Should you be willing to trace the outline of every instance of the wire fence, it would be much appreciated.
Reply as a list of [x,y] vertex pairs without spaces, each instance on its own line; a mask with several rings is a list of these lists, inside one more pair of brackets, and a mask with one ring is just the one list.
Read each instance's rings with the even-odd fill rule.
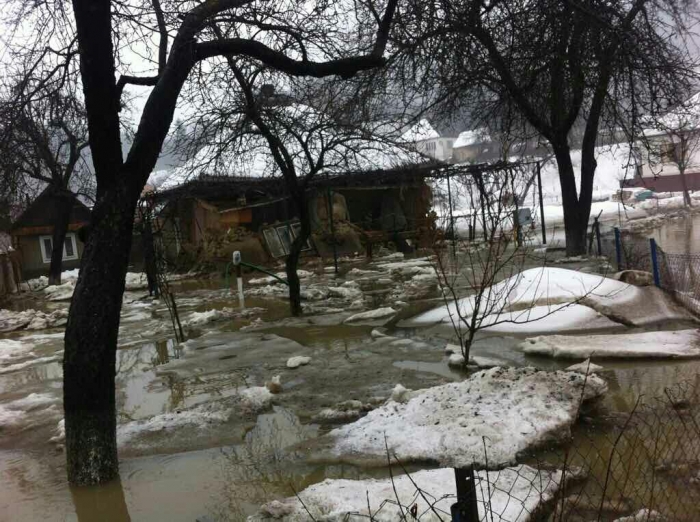
[[[454,506],[466,499],[460,494],[459,473],[455,472],[457,494],[445,494],[444,485],[453,479],[449,469],[418,472],[391,478],[391,487],[383,490],[393,492],[377,508],[349,513],[342,520],[400,521],[505,522],[545,521],[550,522],[630,522],[667,521],[689,522],[700,520],[700,411],[698,380],[682,382],[665,389],[661,396],[652,398],[638,397],[624,412],[608,413],[601,404],[593,404],[580,412],[582,419],[564,440],[521,457],[519,465],[496,471],[471,471],[476,501],[458,514]],[[367,491],[368,506],[372,495]]]
[[661,245],[657,244],[653,239],[641,237],[630,232],[609,227],[606,231],[601,230],[599,255],[606,256],[618,270],[636,270],[648,272],[653,276],[655,284],[675,297],[682,305],[695,314],[700,314],[700,253],[673,253],[664,251]]

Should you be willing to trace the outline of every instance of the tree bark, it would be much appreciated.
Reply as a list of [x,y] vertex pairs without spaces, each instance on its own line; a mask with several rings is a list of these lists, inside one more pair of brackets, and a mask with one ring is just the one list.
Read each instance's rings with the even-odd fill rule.
[[687,207],[692,207],[692,201],[690,196],[686,178],[685,173],[685,169],[679,169],[684,201],[684,205]]
[[56,199],[58,207],[58,211],[54,225],[54,229],[52,237],[52,249],[49,273],[49,285],[57,285],[61,284],[61,277],[63,256],[64,244],[68,229],[71,213],[75,200],[75,196],[69,191],[61,191],[56,193]]
[[311,230],[307,199],[303,189],[295,191],[294,199],[297,209],[301,225],[300,234],[295,238],[290,247],[290,251],[285,263],[287,278],[289,285],[290,309],[292,316],[298,316],[302,315],[300,288],[300,281],[297,272],[298,262],[303,248],[310,236]]
[[73,295],[65,337],[65,349],[63,362],[67,468],[69,482],[74,485],[87,485],[105,482],[118,477],[118,465],[116,435],[115,368],[120,314],[131,245],[134,214],[139,191],[138,181],[129,188],[126,183],[114,184],[96,204],[92,216],[91,231],[84,249],[80,275]]
[[568,144],[563,143],[552,146],[557,163],[561,188],[566,244],[566,250],[567,256],[585,255],[586,247],[586,238],[588,218],[592,194],[588,194],[588,203],[584,202],[585,197],[579,198],[577,191],[574,170]]

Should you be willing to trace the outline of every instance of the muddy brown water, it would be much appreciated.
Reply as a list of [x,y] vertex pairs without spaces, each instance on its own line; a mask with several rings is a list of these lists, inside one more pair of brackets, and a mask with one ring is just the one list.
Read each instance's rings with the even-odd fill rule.
[[[398,382],[413,390],[465,378],[463,373],[448,368],[443,350],[447,339],[427,330],[387,327],[385,333],[409,340],[391,348],[372,339],[373,325],[347,326],[334,319],[289,319],[283,300],[246,298],[246,307],[264,307],[263,326],[241,333],[237,330],[251,323],[251,317],[208,324],[190,329],[195,349],[188,351],[172,342],[166,311],[159,305],[144,307],[141,292],[131,292],[123,314],[132,318],[122,324],[118,362],[117,395],[120,423],[142,423],[155,416],[230,401],[241,387],[261,385],[274,375],[280,375],[284,391],[275,397],[273,408],[260,412],[241,412],[222,422],[186,425],[176,431],[160,430],[142,432],[120,444],[120,481],[97,488],[70,488],[65,481],[65,457],[61,447],[49,441],[55,435],[61,417],[61,330],[10,333],[3,337],[33,344],[34,357],[56,359],[0,375],[0,407],[36,393],[45,403],[25,410],[19,422],[0,428],[0,521],[56,520],[61,521],[150,521],[243,520],[267,500],[289,495],[326,478],[386,477],[387,469],[316,460],[313,440],[338,424],[317,420],[319,411],[351,399],[378,405]],[[601,406],[608,412],[628,412],[639,394],[657,395],[674,382],[691,379],[700,372],[700,361],[605,362],[610,389]],[[220,279],[174,284],[183,313],[237,306],[236,299],[223,290]],[[554,369],[572,364],[524,355],[517,348],[518,338],[501,336],[479,339],[472,353],[497,358],[509,364]],[[412,303],[400,316],[406,317],[440,304],[435,298]],[[311,364],[292,370],[285,368],[290,355],[309,355]],[[53,308],[67,305],[32,301],[16,303],[17,308]],[[204,358],[214,345],[221,355],[215,361]],[[250,344],[240,340],[260,335]]]

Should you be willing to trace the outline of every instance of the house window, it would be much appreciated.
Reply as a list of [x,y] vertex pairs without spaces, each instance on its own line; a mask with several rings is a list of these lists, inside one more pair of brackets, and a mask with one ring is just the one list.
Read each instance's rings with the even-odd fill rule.
[[[301,226],[299,222],[294,222],[268,228],[263,231],[263,235],[266,241],[268,247],[273,257],[276,258],[283,257],[289,254],[292,242],[301,232]],[[311,250],[311,246],[308,240],[301,251]]]
[[[76,241],[76,237],[74,233],[68,233],[65,238],[63,248],[63,260],[73,260],[78,259],[78,253]],[[48,265],[51,261],[53,242],[52,236],[41,236],[39,239],[43,262]]]

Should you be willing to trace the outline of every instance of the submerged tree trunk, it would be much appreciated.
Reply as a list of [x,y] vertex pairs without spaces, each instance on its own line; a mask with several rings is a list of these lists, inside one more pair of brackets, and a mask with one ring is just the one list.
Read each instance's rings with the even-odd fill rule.
[[561,188],[566,244],[566,252],[568,256],[584,255],[586,251],[586,240],[587,226],[590,209],[590,199],[592,195],[588,195],[588,202],[583,201],[588,193],[583,191],[580,198],[577,192],[574,170],[571,159],[569,146],[566,144],[552,145],[557,163]]
[[300,288],[300,281],[297,272],[298,262],[303,248],[310,236],[311,229],[310,222],[310,218],[306,196],[303,189],[295,191],[294,199],[296,204],[301,226],[300,233],[291,244],[290,251],[286,261],[286,268],[287,280],[289,284],[290,309],[292,316],[298,316],[302,315]]
[[56,191],[57,211],[57,215],[55,216],[54,229],[52,237],[52,248],[49,272],[49,285],[57,285],[61,284],[61,278],[64,244],[69,225],[71,212],[75,201],[75,195],[67,190]]
[[74,485],[87,485],[105,482],[118,477],[118,463],[116,438],[115,367],[119,321],[132,237],[132,227],[139,188],[127,187],[125,183],[114,183],[99,199],[93,211],[91,229],[83,254],[80,274],[72,300],[65,337],[65,349],[63,362],[67,468],[69,482]]

